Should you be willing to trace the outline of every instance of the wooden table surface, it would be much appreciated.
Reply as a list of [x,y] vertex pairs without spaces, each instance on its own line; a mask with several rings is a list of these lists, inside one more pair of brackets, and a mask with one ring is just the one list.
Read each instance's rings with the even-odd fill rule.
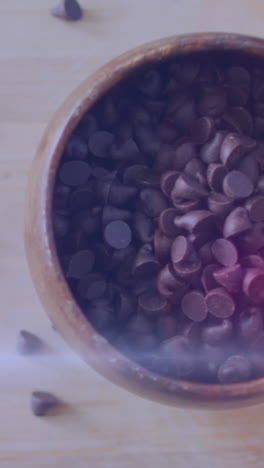
[[[64,343],[51,326],[37,299],[27,268],[23,247],[23,207],[27,173],[39,139],[51,115],[72,89],[91,72],[116,55],[138,44],[167,35],[195,31],[230,31],[264,36],[264,4],[259,0],[96,0],[81,0],[86,13],[83,21],[73,24],[63,22],[49,16],[48,12],[53,0],[0,0],[0,216],[1,224],[0,247],[1,296],[0,359],[0,468],[18,467],[101,468],[157,468],[161,467],[200,468],[207,466],[214,468],[263,468],[264,406],[223,412],[191,411],[169,408],[136,397],[104,380],[81,361]],[[29,406],[30,392],[36,389],[51,390],[70,404],[63,414],[42,419],[32,416]],[[42,356],[22,357],[16,353],[16,338],[21,327],[33,331],[50,344],[50,351]]]

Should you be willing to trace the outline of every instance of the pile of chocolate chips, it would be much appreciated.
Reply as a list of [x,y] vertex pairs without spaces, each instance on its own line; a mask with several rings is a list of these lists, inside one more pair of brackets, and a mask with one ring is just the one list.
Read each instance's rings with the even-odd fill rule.
[[58,253],[65,276],[76,300],[95,329],[126,355],[151,370],[167,376],[195,381],[228,383],[244,381],[264,375],[264,172],[264,65],[250,61],[244,56],[214,54],[171,60],[154,67],[145,68],[107,94],[84,116],[67,143],[58,170],[53,202],[55,239]]

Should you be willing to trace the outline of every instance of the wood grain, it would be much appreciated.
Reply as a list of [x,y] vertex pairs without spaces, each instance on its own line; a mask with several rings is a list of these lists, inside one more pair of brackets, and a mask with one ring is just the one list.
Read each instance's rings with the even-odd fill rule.
[[[72,89],[90,73],[114,56],[138,44],[166,35],[194,31],[216,30],[239,32],[263,36],[263,24],[264,8],[258,0],[224,0],[217,2],[206,0],[81,0],[86,12],[83,21],[75,24],[65,23],[49,16],[48,11],[54,1],[28,0],[0,1],[0,107],[0,213],[1,225],[0,248],[1,255],[0,270],[1,275],[0,382],[0,468],[33,467],[80,468],[90,466],[104,468],[160,467],[197,468],[208,466],[215,468],[262,468],[264,451],[262,437],[264,429],[263,406],[231,411],[215,412],[177,410],[146,401],[119,389],[96,374],[71,352],[52,328],[38,301],[30,280],[23,252],[23,209],[24,193],[29,165],[40,137],[53,112]],[[29,409],[29,393],[36,389],[51,390],[67,402],[65,412],[55,416],[39,419],[32,416]],[[16,337],[22,327],[37,333],[50,345],[50,351],[44,355],[27,358],[18,356],[15,349]]]

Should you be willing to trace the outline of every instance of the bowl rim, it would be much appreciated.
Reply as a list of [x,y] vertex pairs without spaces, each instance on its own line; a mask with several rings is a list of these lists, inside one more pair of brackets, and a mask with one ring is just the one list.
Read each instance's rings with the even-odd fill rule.
[[142,65],[158,62],[170,57],[184,55],[194,52],[225,50],[241,51],[257,57],[264,57],[264,39],[232,33],[209,32],[173,36],[150,42],[135,48],[110,61],[82,82],[68,97],[52,118],[40,142],[30,173],[26,199],[25,220],[25,245],[30,271],[41,301],[54,324],[60,330],[66,341],[70,343],[94,369],[111,381],[139,395],[168,404],[174,405],[211,406],[215,408],[219,404],[229,401],[241,403],[243,399],[259,398],[264,400],[264,378],[256,379],[247,382],[232,384],[209,384],[175,379],[159,375],[144,368],[132,361],[113,346],[101,335],[95,331],[75,301],[65,279],[57,257],[51,222],[52,215],[51,205],[56,173],[63,149],[67,139],[82,117],[102,95]]

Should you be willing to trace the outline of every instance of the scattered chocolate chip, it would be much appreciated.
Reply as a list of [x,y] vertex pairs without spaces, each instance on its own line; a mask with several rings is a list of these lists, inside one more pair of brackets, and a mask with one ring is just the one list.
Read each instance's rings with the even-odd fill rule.
[[192,246],[188,238],[182,235],[177,237],[176,238],[173,242],[171,248],[171,260],[174,265],[174,263],[176,264],[181,262],[187,259],[189,256],[191,252],[192,248]]
[[247,269],[244,275],[243,282],[243,290],[246,295],[250,298],[253,303],[258,304],[264,304],[264,291],[263,287],[264,277],[264,271],[260,269],[254,268],[250,268],[252,269]]
[[89,164],[83,161],[77,160],[73,161],[65,162],[62,166],[59,172],[59,176],[61,181],[66,185],[73,186],[81,186],[86,184],[91,175],[91,169]]
[[223,319],[228,318],[232,316],[235,310],[235,305],[234,301],[231,296],[224,288],[220,288],[213,289],[209,291],[205,298],[205,302],[208,312],[214,316]]
[[238,263],[237,265],[229,266],[220,269],[213,272],[213,276],[217,283],[225,288],[227,291],[232,292],[238,292],[240,288],[243,274],[241,266]]
[[212,244],[211,249],[212,249],[212,253],[217,261],[223,265],[227,267],[232,266],[236,264],[238,259],[238,255],[237,250],[234,244],[230,241],[226,239],[225,239],[220,238],[215,240]]
[[223,181],[227,174],[227,169],[222,164],[216,163],[212,163],[208,165],[207,172],[207,181],[210,188],[216,192],[222,192],[223,185]]
[[61,1],[57,6],[52,9],[51,10],[51,14],[52,16],[71,21],[77,21],[81,19],[83,15],[82,9],[81,8],[79,4],[76,0],[61,0]]
[[205,300],[203,294],[199,291],[194,291],[196,290],[189,292],[182,298],[181,305],[183,312],[187,317],[195,322],[200,322],[204,320],[206,318],[207,314],[207,308],[205,302]]
[[202,330],[202,335],[201,335],[203,342],[213,346],[225,345],[223,344],[232,337],[233,326],[231,321],[227,319],[225,319],[213,324],[205,326]]
[[248,230],[251,228],[251,223],[248,216],[247,211],[244,207],[238,207],[233,210],[230,213],[225,220],[223,228],[223,234],[225,238],[228,238],[236,236],[239,234]]
[[260,196],[255,196],[251,198],[246,200],[245,206],[248,211],[249,217],[252,222],[257,222],[264,221],[264,196],[258,195]]
[[142,203],[142,207],[144,211],[147,215],[151,217],[155,217],[159,216],[162,211],[168,207],[168,204],[166,199],[163,194],[159,191],[154,189],[143,189],[140,193],[140,199]]
[[27,355],[36,353],[41,351],[45,349],[45,345],[44,343],[39,337],[32,333],[25,330],[21,330],[19,333],[17,341],[17,349],[20,354]]
[[218,373],[218,378],[221,383],[232,383],[245,381],[249,379],[251,375],[251,365],[249,360],[245,357],[241,355],[233,355],[228,358],[219,368]]
[[31,405],[32,413],[36,416],[44,416],[52,409],[59,406],[60,402],[59,399],[54,395],[48,392],[40,391],[34,391],[31,396]]
[[232,199],[247,198],[252,194],[254,188],[252,183],[250,179],[243,173],[237,170],[233,170],[228,173],[225,177],[223,181],[223,191],[225,192],[226,196]]
[[90,136],[89,141],[89,148],[92,154],[97,157],[100,158],[110,158],[111,156],[111,149],[114,143],[114,136],[112,133],[105,131],[97,131]]

